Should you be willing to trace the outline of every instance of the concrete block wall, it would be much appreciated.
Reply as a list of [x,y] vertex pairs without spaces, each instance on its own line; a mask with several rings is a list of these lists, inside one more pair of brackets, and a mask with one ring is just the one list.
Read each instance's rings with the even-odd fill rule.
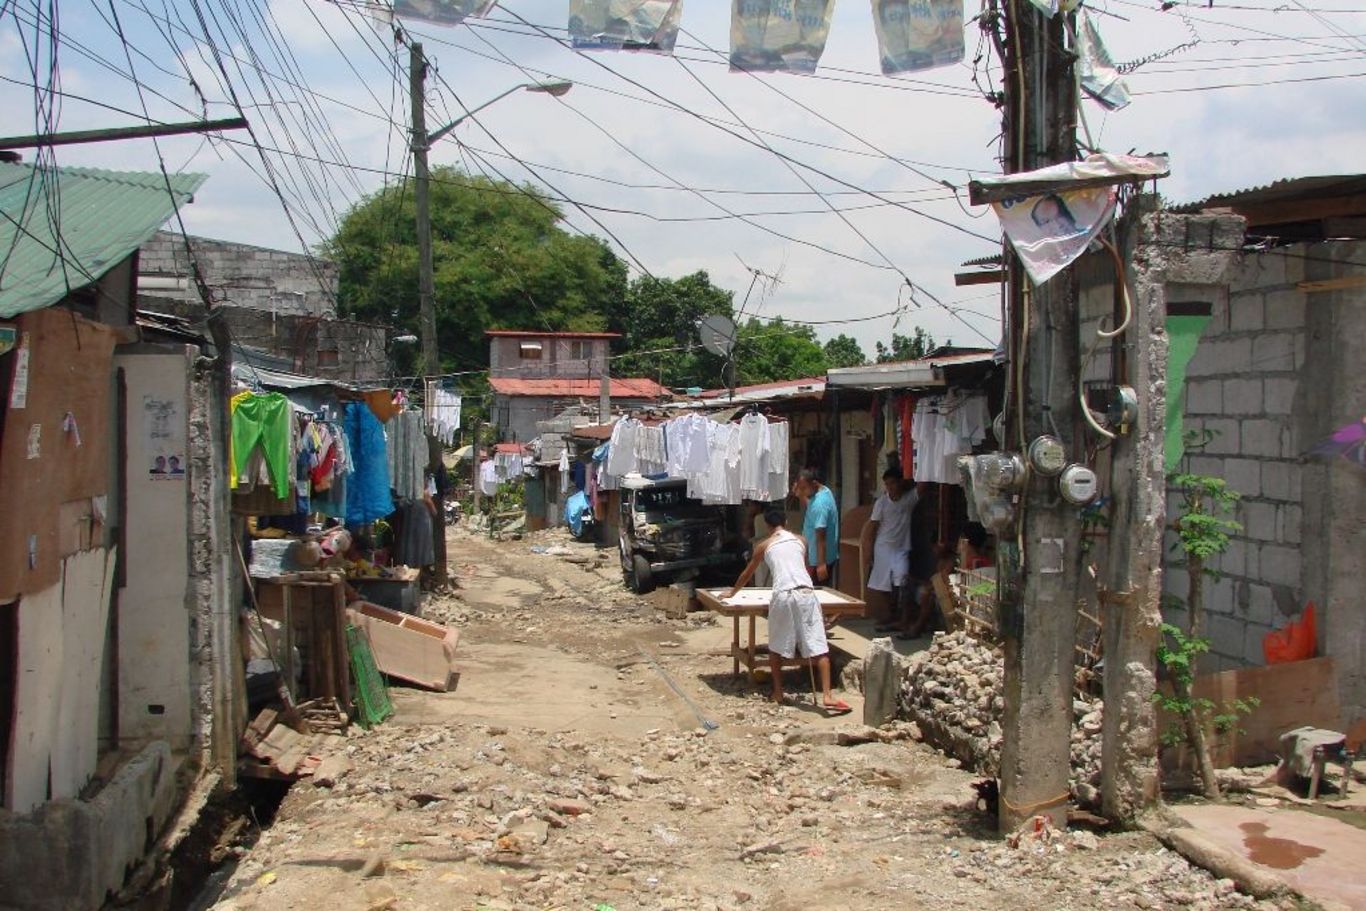
[[[1295,286],[1304,279],[1304,259],[1275,251],[1242,257],[1225,296],[1214,300],[1212,318],[1188,367],[1185,409],[1185,431],[1203,431],[1211,435],[1206,446],[1187,451],[1189,472],[1223,478],[1243,498],[1233,518],[1243,526],[1227,551],[1210,565],[1220,576],[1206,580],[1204,599],[1212,653],[1202,670],[1213,671],[1263,663],[1262,641],[1265,634],[1301,609],[1305,601],[1301,561],[1303,513],[1299,454],[1306,446],[1295,411],[1307,354],[1306,294]],[[1170,557],[1164,586],[1167,594],[1185,599],[1189,578],[1179,559]],[[1182,509],[1178,491],[1168,488],[1168,516],[1174,518]],[[1184,609],[1169,607],[1168,620],[1185,623]],[[1176,535],[1168,532],[1168,554]]]
[[[245,307],[282,315],[312,316],[335,320],[338,270],[334,263],[314,256],[191,236],[189,242],[204,278],[214,294],[216,303]],[[139,252],[139,275],[146,276],[188,278],[191,274],[184,238],[177,234],[163,231],[156,234]],[[184,290],[143,288],[141,294],[184,301],[199,299],[191,282]]]

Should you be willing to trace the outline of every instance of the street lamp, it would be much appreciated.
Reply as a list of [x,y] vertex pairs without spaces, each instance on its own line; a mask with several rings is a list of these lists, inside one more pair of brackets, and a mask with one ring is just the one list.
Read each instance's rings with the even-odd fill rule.
[[[429,175],[427,154],[432,144],[448,134],[471,116],[516,91],[523,90],[547,94],[557,97],[564,95],[572,86],[571,82],[560,80],[523,83],[512,87],[429,134],[425,124],[425,94],[424,87],[426,64],[421,43],[411,44],[410,67],[410,99],[412,123],[411,144],[414,162],[414,187],[417,239],[419,250],[419,289],[421,361],[424,378],[434,378],[440,371],[434,307],[434,268],[432,248],[429,194]],[[443,496],[439,489],[436,501],[437,530],[434,541],[436,562],[435,577],[436,584],[444,584],[447,578]],[[434,437],[429,437],[429,466],[435,474],[441,463],[441,443]],[[476,477],[476,502],[478,497]]]

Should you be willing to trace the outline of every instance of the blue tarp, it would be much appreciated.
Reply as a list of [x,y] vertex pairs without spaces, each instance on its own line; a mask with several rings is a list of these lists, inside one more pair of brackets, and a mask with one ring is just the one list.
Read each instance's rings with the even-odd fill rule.
[[581,534],[584,514],[589,510],[588,498],[585,492],[580,490],[568,498],[565,505],[564,517],[572,532],[576,537]]

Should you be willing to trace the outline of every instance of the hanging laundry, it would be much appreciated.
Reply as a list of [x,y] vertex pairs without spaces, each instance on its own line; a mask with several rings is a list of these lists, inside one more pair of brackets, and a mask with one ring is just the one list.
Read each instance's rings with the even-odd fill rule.
[[393,513],[394,507],[390,493],[389,464],[384,428],[367,404],[353,401],[346,406],[345,423],[349,449],[354,465],[354,473],[348,486],[346,506],[346,520],[348,525],[363,525]]
[[769,498],[769,471],[771,440],[768,420],[761,415],[752,413],[742,418],[739,427],[739,490],[742,498],[764,501]]
[[424,487],[424,473],[430,459],[427,439],[424,432],[422,415],[415,411],[406,411],[392,417],[385,425],[388,448],[390,484],[399,499],[421,499]]
[[249,458],[258,447],[264,459],[276,497],[282,499],[288,497],[293,483],[293,439],[294,433],[291,404],[282,393],[271,393],[262,395],[246,392],[231,397],[230,404],[231,423],[230,458],[232,473],[229,480],[231,488],[236,489],[241,484],[254,485],[254,479],[245,471]]
[[636,444],[636,436],[642,425],[638,419],[623,416],[614,426],[608,446],[606,465],[607,473],[618,478],[637,471]]
[[497,492],[499,482],[497,469],[493,459],[488,459],[481,463],[479,477],[480,492],[486,496],[494,496]]
[[462,397],[439,387],[434,381],[428,381],[425,400],[426,426],[429,432],[447,446],[453,446],[458,437],[461,420]]
[[639,473],[648,477],[667,474],[668,469],[663,426],[657,425],[651,426],[643,425],[637,430],[635,443],[637,467]]
[[393,15],[404,18],[422,20],[442,25],[457,26],[470,16],[485,17],[496,4],[498,0],[393,0]]
[[1114,213],[1116,197],[1115,187],[1099,187],[1027,197],[1015,197],[993,204],[1003,229],[1033,282],[1040,285],[1068,266],[1084,252],[1092,241],[1109,222]]
[[733,0],[731,34],[730,67],[732,71],[813,73],[826,46],[835,0]]
[[671,477],[683,477],[704,471],[708,463],[708,426],[716,423],[698,414],[690,414],[665,423],[664,430],[668,461],[667,471]]
[[1076,39],[1076,50],[1079,58],[1077,63],[1081,88],[1108,111],[1120,110],[1130,103],[1129,91],[1112,58],[1102,41],[1098,28],[1088,12],[1083,10],[1079,18]]
[[592,50],[644,50],[672,53],[680,27],[682,6],[681,0],[570,0],[568,32],[574,48]]
[[770,448],[767,497],[758,498],[773,502],[784,500],[789,492],[789,438],[790,426],[786,421],[769,423]]
[[963,0],[871,0],[883,75],[917,71],[962,62],[965,53],[963,14]]

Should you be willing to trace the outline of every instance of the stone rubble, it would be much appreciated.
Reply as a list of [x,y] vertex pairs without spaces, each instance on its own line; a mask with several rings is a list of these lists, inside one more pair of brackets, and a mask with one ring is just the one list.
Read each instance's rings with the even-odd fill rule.
[[[990,777],[998,775],[1003,734],[1001,723],[1005,703],[1003,693],[1003,657],[1000,649],[961,631],[936,634],[929,648],[905,659],[901,685],[900,716],[917,723],[927,742],[963,763],[964,767]],[[1071,748],[1072,794],[1082,805],[1093,806],[1099,801],[1102,700],[1073,696],[1074,722]]]

